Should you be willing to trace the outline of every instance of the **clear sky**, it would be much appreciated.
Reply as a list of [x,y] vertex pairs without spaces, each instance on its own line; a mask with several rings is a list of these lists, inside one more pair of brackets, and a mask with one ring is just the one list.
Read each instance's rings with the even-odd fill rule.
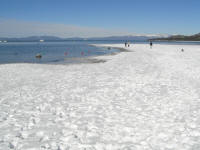
[[[23,36],[41,33],[42,34],[49,34],[65,36],[80,36],[88,36],[93,36],[97,35],[101,36],[109,34],[176,34],[194,34],[200,32],[200,0],[0,0],[0,34],[4,36]],[[66,31],[67,33],[62,33]]]

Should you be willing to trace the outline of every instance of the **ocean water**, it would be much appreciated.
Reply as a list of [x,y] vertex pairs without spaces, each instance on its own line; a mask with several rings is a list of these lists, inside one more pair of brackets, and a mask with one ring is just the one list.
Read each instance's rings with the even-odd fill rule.
[[[114,49],[102,48],[89,45],[90,44],[95,43],[93,42],[41,42],[20,42],[16,43],[12,42],[14,43],[0,43],[0,64],[15,63],[56,63],[54,64],[61,63],[75,63],[79,61],[78,57],[79,58],[85,58],[89,57],[94,56],[109,54],[116,52],[120,52],[119,51],[118,49]],[[40,54],[43,58],[36,58],[36,54]],[[75,58],[77,59],[72,59]]]

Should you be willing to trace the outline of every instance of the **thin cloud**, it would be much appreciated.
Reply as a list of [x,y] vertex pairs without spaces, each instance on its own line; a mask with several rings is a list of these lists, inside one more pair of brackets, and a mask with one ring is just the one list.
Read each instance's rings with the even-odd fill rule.
[[98,28],[88,27],[82,27],[73,25],[59,24],[49,23],[33,22],[14,20],[10,20],[0,19],[0,36],[3,37],[20,37],[38,35],[47,35],[63,37],[100,37],[107,36],[126,35],[127,35],[131,33],[120,31],[110,30]]

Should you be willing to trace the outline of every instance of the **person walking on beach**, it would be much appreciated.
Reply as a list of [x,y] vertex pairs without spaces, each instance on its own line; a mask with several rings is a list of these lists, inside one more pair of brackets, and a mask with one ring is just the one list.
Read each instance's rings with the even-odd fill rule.
[[152,48],[153,44],[151,40],[150,43],[150,48]]
[[125,47],[127,47],[127,42],[125,42]]
[[128,47],[130,47],[130,42],[128,42]]

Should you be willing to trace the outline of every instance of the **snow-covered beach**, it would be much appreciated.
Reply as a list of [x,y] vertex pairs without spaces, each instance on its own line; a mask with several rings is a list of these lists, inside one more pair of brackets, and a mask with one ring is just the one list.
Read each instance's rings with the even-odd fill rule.
[[[101,56],[96,58],[108,61],[101,63],[97,63],[73,65],[53,65],[31,64],[12,64],[0,65],[0,149],[33,150],[43,149],[58,150],[148,150],[200,150],[200,45],[154,45],[152,49],[146,44],[135,44],[128,48],[129,52],[124,52],[117,55]],[[100,46],[124,48],[123,44],[99,45]],[[180,51],[184,48],[184,52]]]

